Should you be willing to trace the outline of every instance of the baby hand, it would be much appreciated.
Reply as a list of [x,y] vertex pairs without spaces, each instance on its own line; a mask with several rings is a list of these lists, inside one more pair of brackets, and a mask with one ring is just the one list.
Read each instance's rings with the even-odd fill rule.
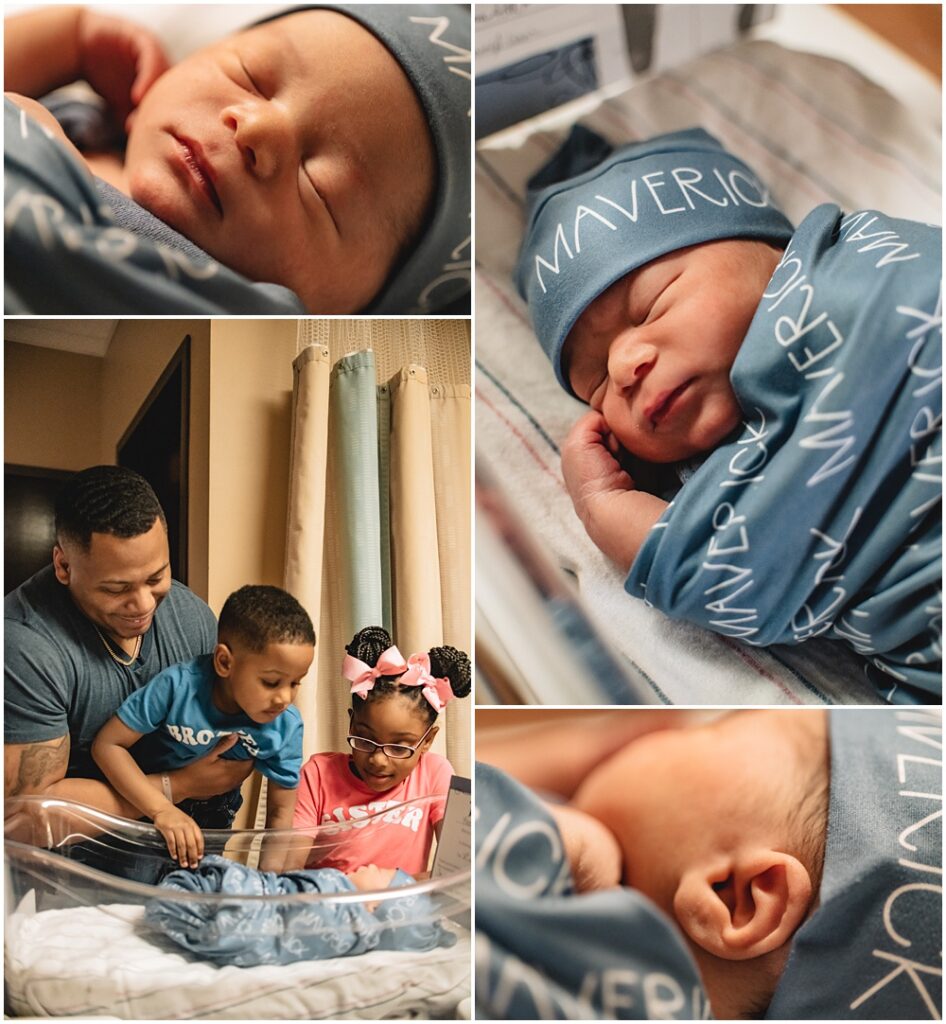
[[204,842],[201,829],[191,816],[171,805],[168,809],[157,812],[153,820],[156,829],[165,837],[171,857],[176,860],[185,868],[197,868],[204,851]]
[[347,876],[360,891],[375,891],[387,888],[395,874],[395,869],[383,869],[371,864],[362,867],[348,873]]
[[558,805],[547,805],[558,826],[563,842],[565,855],[569,863],[576,892],[583,892],[620,886],[623,872],[622,854],[616,838],[601,822],[587,814],[570,806]]
[[592,411],[580,418],[572,428],[562,448],[562,465],[565,482],[576,511],[590,538],[600,550],[626,572],[634,561],[650,530],[667,508],[667,503],[656,497],[636,489],[632,479],[619,463],[617,457],[620,447],[600,413]]
[[104,14],[90,8],[83,8],[79,17],[78,44],[81,74],[98,94],[106,100],[119,125],[124,126],[129,116],[156,80],[170,65],[158,38],[147,29],[133,21]]
[[562,447],[562,467],[565,483],[578,515],[584,523],[601,496],[634,490],[634,483],[630,476],[620,465],[616,457],[619,446],[601,413],[591,411],[582,416],[571,429]]

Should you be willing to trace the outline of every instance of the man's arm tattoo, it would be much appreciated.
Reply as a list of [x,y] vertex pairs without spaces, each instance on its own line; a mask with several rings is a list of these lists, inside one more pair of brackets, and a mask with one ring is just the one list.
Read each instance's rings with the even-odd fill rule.
[[70,752],[70,737],[67,732],[60,740],[47,744],[25,744],[21,750],[15,780],[7,795],[14,796],[39,789],[64,777]]

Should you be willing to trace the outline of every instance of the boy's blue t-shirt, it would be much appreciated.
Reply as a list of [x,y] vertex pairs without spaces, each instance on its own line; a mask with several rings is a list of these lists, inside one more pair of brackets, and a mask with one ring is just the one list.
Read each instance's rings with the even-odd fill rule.
[[241,739],[222,757],[239,760],[254,758],[258,771],[278,785],[290,789],[298,786],[302,761],[302,720],[298,709],[292,705],[271,722],[255,723],[243,712],[233,715],[220,711],[213,703],[214,672],[211,655],[203,655],[189,662],[170,666],[125,700],[116,713],[126,726],[145,735],[130,750],[136,761],[145,772],[172,770],[187,764],[209,752],[226,735],[237,733]]

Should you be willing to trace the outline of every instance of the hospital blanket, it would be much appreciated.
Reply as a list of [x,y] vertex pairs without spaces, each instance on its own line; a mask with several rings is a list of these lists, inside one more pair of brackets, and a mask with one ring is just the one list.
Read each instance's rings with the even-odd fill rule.
[[5,207],[5,312],[9,314],[223,314],[298,315],[305,310],[293,292],[274,284],[255,284],[218,263],[167,229],[165,233],[128,230],[155,219],[127,199],[121,221],[97,189],[96,180],[47,130],[7,98],[4,111]]
[[665,612],[753,645],[798,644],[820,635],[844,642],[867,659],[867,673],[885,700],[902,703],[939,701],[941,690],[941,230],[866,210],[843,216],[834,204],[823,204],[802,221],[774,273],[734,365],[731,377],[745,420],[735,437],[712,453],[682,489],[647,538],[626,580],[626,590]]
[[[346,902],[292,900],[300,894],[341,893],[358,891],[345,874],[334,869],[301,870],[279,874],[259,871],[215,855],[203,857],[197,870],[177,870],[166,876],[158,887],[188,893],[232,894],[233,900],[206,902],[157,897],[147,905],[145,919],[187,950],[219,963],[243,967],[356,955],[375,949],[423,952],[455,943],[455,937],[438,923],[430,897],[411,893],[397,899],[379,899],[375,908],[369,911],[366,900]],[[413,884],[413,878],[399,870],[392,879],[391,888]],[[250,900],[248,896],[282,896],[286,899]]]
[[476,1019],[706,1019],[710,1012],[695,964],[673,924],[643,895],[625,887],[575,894],[560,835],[549,813],[535,795],[494,767],[476,765]]

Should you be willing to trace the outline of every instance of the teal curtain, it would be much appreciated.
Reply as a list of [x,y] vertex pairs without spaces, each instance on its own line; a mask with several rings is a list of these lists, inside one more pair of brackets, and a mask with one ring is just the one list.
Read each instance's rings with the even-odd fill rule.
[[378,407],[374,352],[360,351],[340,359],[332,369],[330,437],[339,471],[336,483],[344,562],[348,567],[348,617],[352,633],[365,626],[384,622],[382,557],[382,536],[387,536],[387,529],[383,530],[379,485]]

